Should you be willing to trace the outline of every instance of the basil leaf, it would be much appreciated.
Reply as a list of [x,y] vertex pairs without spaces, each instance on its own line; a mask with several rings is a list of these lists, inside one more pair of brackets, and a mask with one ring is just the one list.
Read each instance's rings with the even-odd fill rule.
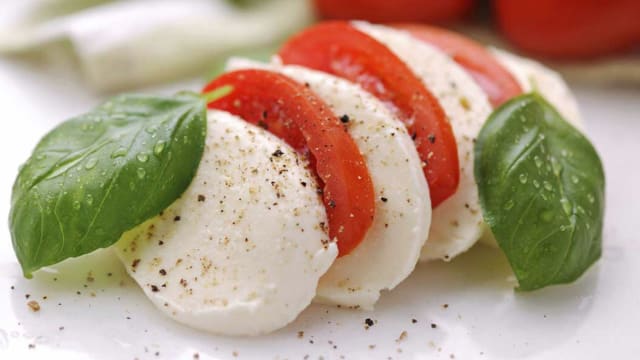
[[156,215],[177,199],[192,181],[203,153],[206,130],[206,105],[196,94],[182,94],[175,97],[156,97],[140,95],[125,95],[114,98],[89,113],[69,120],[56,127],[42,139],[20,171],[13,187],[10,221],[10,228],[14,248],[26,278],[41,267],[57,263],[67,258],[80,256],[111,245],[119,239],[122,233]]
[[489,226],[499,245],[506,255],[519,282],[519,290],[532,290],[555,284],[572,282],[600,257],[604,209],[604,174],[601,162],[594,148],[584,136],[561,117],[559,113],[537,93],[520,96],[503,105],[492,114],[480,133],[475,146],[475,174],[485,221]]

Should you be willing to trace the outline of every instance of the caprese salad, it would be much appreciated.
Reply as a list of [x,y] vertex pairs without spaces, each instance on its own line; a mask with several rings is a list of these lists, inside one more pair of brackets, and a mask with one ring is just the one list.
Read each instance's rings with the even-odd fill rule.
[[10,228],[15,251],[26,277],[44,267],[112,245],[128,272],[157,307],[171,318],[193,327],[220,334],[249,335],[269,332],[285,326],[313,301],[353,308],[372,309],[383,290],[393,289],[411,273],[419,260],[450,260],[482,239],[504,250],[522,291],[574,281],[600,256],[604,205],[604,173],[597,153],[580,130],[582,126],[576,103],[561,77],[539,64],[496,49],[489,49],[461,35],[422,25],[404,24],[389,26],[343,21],[317,24],[290,38],[268,64],[244,59],[230,59],[226,72],[209,82],[200,94],[184,92],[171,97],[120,95],[85,114],[60,124],[42,139],[19,173],[13,188]]

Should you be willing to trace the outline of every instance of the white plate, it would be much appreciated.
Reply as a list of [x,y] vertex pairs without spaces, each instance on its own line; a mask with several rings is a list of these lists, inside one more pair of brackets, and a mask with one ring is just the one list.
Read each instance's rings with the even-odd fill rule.
[[[234,338],[214,336],[179,325],[161,315],[127,276],[110,251],[103,251],[63,264],[50,272],[39,272],[33,280],[24,280],[14,256],[5,219],[0,229],[0,359],[193,359],[197,353],[200,359],[269,358],[371,358],[416,359],[420,358],[493,359],[574,359],[631,358],[640,353],[640,233],[635,226],[640,222],[640,89],[596,89],[576,88],[590,135],[604,161],[607,177],[607,208],[603,258],[575,284],[554,287],[531,293],[515,294],[512,288],[510,268],[499,251],[478,246],[449,264],[437,262],[419,266],[413,275],[395,290],[384,295],[373,313],[312,305],[290,326],[271,335],[252,338]],[[87,110],[102,99],[83,88],[78,78],[56,69],[43,69],[39,63],[0,60],[0,156],[3,175],[0,179],[0,220],[8,217],[11,185],[20,163],[24,161],[39,138],[59,121]],[[28,300],[36,300],[42,309],[32,312],[27,305]],[[367,330],[364,323],[368,317],[376,323]],[[197,81],[187,85],[196,90],[202,84]],[[152,91],[172,92],[177,86]]]

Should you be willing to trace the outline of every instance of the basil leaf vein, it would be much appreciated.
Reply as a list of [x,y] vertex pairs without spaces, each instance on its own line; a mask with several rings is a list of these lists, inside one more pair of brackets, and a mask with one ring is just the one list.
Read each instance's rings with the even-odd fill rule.
[[537,93],[518,96],[494,111],[479,134],[475,147],[475,174],[484,218],[509,261],[519,283],[519,290],[533,290],[550,285],[572,282],[585,272],[601,255],[602,232],[604,212],[604,171],[597,153],[586,137],[562,118],[560,114]]

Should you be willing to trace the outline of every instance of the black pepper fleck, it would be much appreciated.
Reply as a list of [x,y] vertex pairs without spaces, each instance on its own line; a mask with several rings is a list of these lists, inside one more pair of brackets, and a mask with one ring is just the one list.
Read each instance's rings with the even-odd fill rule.
[[330,200],[328,204],[331,208],[335,208],[336,206],[336,204],[334,200]]
[[370,318],[366,318],[365,320],[365,324],[370,327],[374,325],[374,321]]
[[340,117],[340,121],[343,123],[348,123],[350,119],[348,115],[346,114],[345,114]]
[[204,202],[206,199],[204,195],[199,194],[197,197],[197,201],[200,202]]
[[437,328],[437,325],[435,323],[431,323],[431,328],[433,329]]
[[181,220],[181,216],[177,215],[179,216],[175,216],[173,220],[176,222]]
[[281,149],[278,149],[272,153],[272,156],[277,157],[281,157],[284,153]]
[[159,288],[155,285],[151,285],[151,288],[152,292],[158,292],[159,290]]
[[163,276],[167,274],[166,270],[164,269],[160,269],[159,272],[162,276],[163,274]]
[[385,197],[381,197],[380,199],[382,202],[386,202],[389,200]]
[[434,142],[435,144],[436,136],[433,134],[429,134],[428,137],[429,142],[433,144]]

